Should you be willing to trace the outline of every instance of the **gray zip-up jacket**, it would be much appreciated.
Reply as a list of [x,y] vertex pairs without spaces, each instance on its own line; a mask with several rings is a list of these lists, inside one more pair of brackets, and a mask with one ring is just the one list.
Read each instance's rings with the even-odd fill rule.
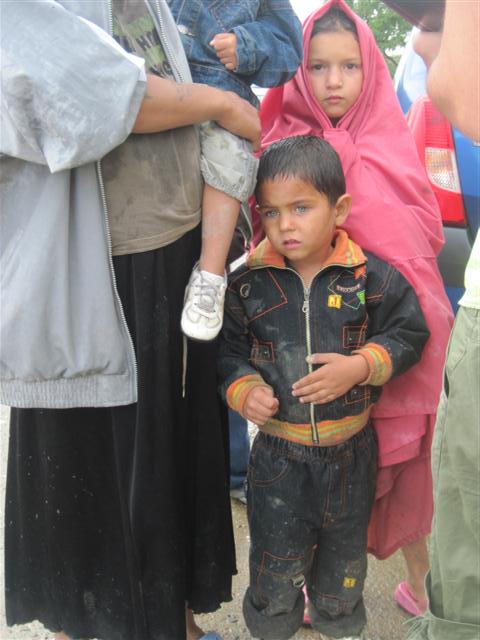
[[[80,16],[111,32],[111,4],[106,0],[87,2],[80,0],[30,0],[22,2],[3,0],[0,7],[1,43],[0,234],[0,403],[17,407],[60,408],[91,406],[112,406],[133,403],[137,398],[137,376],[134,350],[115,285],[105,201],[99,159],[126,139],[133,127],[146,87],[144,69],[102,39]],[[165,2],[146,0],[178,81],[191,81],[188,66],[176,28]],[[252,168],[246,192],[251,190],[256,171]]]

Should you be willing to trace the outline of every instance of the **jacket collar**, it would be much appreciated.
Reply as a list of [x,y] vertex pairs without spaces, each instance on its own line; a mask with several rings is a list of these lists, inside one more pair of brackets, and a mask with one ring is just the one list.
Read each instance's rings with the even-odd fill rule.
[[[367,259],[360,247],[350,239],[346,231],[339,228],[335,233],[333,240],[333,244],[334,250],[327,260],[321,267],[321,269],[331,265],[338,265],[348,267],[358,266],[365,263]],[[255,249],[250,255],[247,260],[247,266],[250,268],[269,267],[288,268],[285,257],[276,251],[266,237]]]

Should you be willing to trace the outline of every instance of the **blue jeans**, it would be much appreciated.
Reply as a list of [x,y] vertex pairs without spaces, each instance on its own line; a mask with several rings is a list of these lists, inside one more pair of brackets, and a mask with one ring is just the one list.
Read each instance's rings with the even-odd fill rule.
[[375,493],[377,457],[377,445],[372,426],[368,426],[345,443],[329,447],[309,447],[261,433],[257,435],[251,453],[248,477],[248,514],[251,538],[250,561],[250,585],[244,597],[244,617],[252,636],[266,640],[285,640],[295,634],[303,621],[304,599],[302,588],[306,582],[309,601],[309,612],[314,629],[333,637],[358,635],[367,623],[362,594],[367,568],[367,528]]
[[228,415],[229,419],[230,455],[230,489],[238,488],[244,486],[246,479],[250,449],[247,421],[236,412],[229,409]]

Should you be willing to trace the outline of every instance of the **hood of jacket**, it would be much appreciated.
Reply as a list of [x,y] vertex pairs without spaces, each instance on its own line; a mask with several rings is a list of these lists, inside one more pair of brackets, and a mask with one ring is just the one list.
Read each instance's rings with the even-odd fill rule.
[[[350,239],[346,231],[339,229],[335,232],[332,244],[333,250],[328,259],[322,266],[322,270],[331,265],[351,267],[360,265],[366,262],[367,258],[360,247]],[[247,258],[247,265],[250,269],[270,266],[280,268],[289,268],[284,256],[277,252],[266,237],[253,251]]]

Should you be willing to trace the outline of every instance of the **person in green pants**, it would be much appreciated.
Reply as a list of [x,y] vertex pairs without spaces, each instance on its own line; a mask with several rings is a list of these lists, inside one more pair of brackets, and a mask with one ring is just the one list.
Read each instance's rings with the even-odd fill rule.
[[[414,621],[408,640],[478,640],[480,636],[480,236],[478,232],[465,273],[465,293],[459,302],[460,306],[450,340],[445,368],[444,385],[440,402],[432,451],[432,463],[435,511],[430,544],[430,569],[426,581],[429,606],[425,616]],[[429,27],[428,21],[443,11],[443,1],[426,2],[428,13],[420,24],[421,29],[414,39],[414,48],[429,67],[427,89],[431,99],[453,125],[476,142],[480,142],[480,64],[478,32],[480,21],[480,3],[469,0],[446,0],[443,28],[435,30]],[[387,2],[405,16],[408,9],[405,2]]]

